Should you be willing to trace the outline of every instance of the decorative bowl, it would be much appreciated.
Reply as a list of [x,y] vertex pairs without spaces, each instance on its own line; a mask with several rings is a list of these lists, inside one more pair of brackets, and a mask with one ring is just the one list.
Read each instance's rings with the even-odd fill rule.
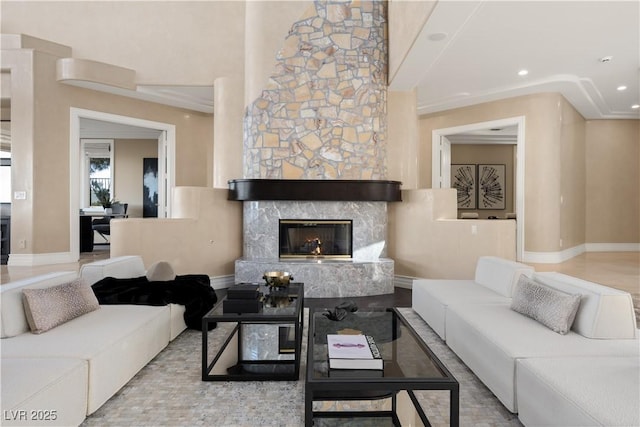
[[290,281],[293,281],[293,276],[288,272],[276,271],[264,272],[263,278],[268,286],[273,287],[285,287],[289,285]]

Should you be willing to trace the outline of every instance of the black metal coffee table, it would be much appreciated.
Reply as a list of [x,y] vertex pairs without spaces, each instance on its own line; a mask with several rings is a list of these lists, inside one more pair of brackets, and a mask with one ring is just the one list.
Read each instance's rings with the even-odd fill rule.
[[[323,310],[315,310],[310,312],[305,395],[305,425],[342,425],[360,419],[369,425],[431,425],[413,390],[450,390],[450,426],[459,426],[459,383],[400,314],[396,309],[384,309],[353,312],[341,321],[331,321],[321,314]],[[326,335],[354,331],[373,336],[384,360],[383,371],[355,370],[331,370],[328,366],[327,342]],[[348,400],[368,400],[391,398],[391,410],[379,411],[313,411],[313,401]]]
[[[261,285],[264,305],[260,313],[224,313],[223,308],[225,298],[219,301],[202,319],[202,381],[228,381],[299,380],[303,322],[304,291],[302,283],[292,283],[285,288],[277,291],[271,291],[266,285]],[[227,322],[236,323],[212,361],[209,355],[209,338],[208,325],[214,322],[218,323]]]

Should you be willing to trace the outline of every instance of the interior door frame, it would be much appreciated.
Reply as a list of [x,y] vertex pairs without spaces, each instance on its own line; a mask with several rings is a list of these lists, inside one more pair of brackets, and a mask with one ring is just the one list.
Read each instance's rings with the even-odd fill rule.
[[79,157],[81,152],[80,129],[80,119],[90,119],[163,131],[158,140],[158,217],[170,217],[172,203],[170,190],[175,186],[175,155],[176,133],[175,125],[171,124],[79,108],[71,107],[70,112],[69,166],[70,174],[69,178],[70,248],[72,259],[79,259],[79,222],[78,218],[80,206],[80,169],[81,161]]
[[525,241],[525,150],[525,116],[516,116],[508,118],[490,121],[467,124],[448,128],[436,129],[432,131],[432,188],[450,188],[450,177],[445,177],[445,173],[450,174],[451,166],[451,158],[450,153],[443,153],[442,139],[450,135],[492,128],[496,128],[517,125],[516,148],[516,168],[515,187],[516,223],[516,259],[522,262],[524,253]]

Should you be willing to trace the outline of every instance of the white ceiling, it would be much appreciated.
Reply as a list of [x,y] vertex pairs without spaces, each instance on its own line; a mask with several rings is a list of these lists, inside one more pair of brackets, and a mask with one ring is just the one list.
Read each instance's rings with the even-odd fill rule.
[[[587,119],[614,118],[640,118],[640,109],[631,109],[631,105],[640,103],[639,73],[640,69],[640,1],[453,1],[441,0],[437,5],[398,73],[392,77],[391,90],[410,90],[417,86],[418,112],[424,114],[532,93],[559,92]],[[517,75],[520,69],[528,69],[529,75]],[[610,62],[602,63],[598,59],[611,56]],[[616,90],[619,85],[628,86],[624,92]]]
[[[566,1],[474,1],[440,0],[396,75],[391,76],[390,90],[407,91],[417,87],[418,114],[424,114],[522,95],[547,92],[559,92],[587,119],[640,119],[640,109],[631,109],[632,104],[640,104],[640,2],[636,0]],[[201,105],[200,111],[213,112],[213,88],[189,87],[138,87],[138,92],[182,100],[188,99],[194,105]],[[528,69],[528,76],[518,76],[518,70]],[[624,92],[616,90],[621,85],[628,87]],[[609,62],[600,62],[604,57],[610,57]]]

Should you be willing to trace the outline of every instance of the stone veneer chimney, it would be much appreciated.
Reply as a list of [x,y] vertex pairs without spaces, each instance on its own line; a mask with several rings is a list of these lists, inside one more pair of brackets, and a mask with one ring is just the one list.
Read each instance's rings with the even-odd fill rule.
[[275,71],[262,95],[246,108],[244,124],[244,178],[297,179],[359,179],[366,180],[386,178],[386,148],[387,53],[386,1],[314,1],[315,15],[295,23],[277,56]]
[[[317,0],[302,20],[295,23],[277,56],[275,71],[262,95],[246,108],[244,123],[244,179],[330,180],[385,180],[386,174],[387,38],[385,1]],[[243,202],[243,258],[235,261],[235,282],[257,282],[265,271],[292,271],[297,281],[304,282],[304,292],[306,297],[336,297],[387,294],[393,292],[394,261],[386,258],[387,206],[385,201],[335,201],[307,200],[252,200]],[[278,259],[278,219],[347,219],[353,222],[353,259],[348,261],[324,262],[320,259],[297,261]]]

